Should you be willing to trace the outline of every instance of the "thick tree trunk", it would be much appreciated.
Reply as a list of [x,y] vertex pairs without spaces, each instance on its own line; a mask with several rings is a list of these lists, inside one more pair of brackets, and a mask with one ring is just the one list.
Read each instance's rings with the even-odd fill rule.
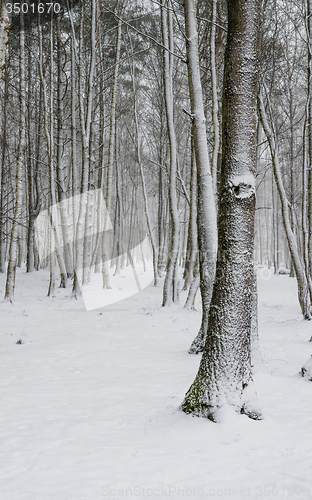
[[181,408],[184,412],[218,421],[220,408],[228,405],[254,419],[260,419],[260,413],[256,406],[251,369],[251,337],[254,288],[254,266],[253,262],[254,240],[256,141],[258,65],[258,54],[260,27],[260,0],[228,0],[228,36],[225,57],[225,68],[223,98],[223,119],[221,181],[219,200],[218,237],[219,246],[216,275],[210,307],[207,338],[199,370],[194,382],[187,393]]

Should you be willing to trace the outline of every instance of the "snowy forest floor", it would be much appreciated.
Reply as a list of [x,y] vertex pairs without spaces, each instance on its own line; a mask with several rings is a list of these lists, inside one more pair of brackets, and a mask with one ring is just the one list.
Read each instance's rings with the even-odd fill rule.
[[[225,412],[223,423],[217,424],[183,414],[178,408],[197,371],[200,357],[188,355],[187,350],[196,334],[200,323],[200,311],[188,311],[176,306],[165,309],[160,307],[162,287],[150,287],[123,301],[104,308],[86,312],[83,301],[68,298],[69,290],[57,290],[57,299],[47,299],[48,272],[43,271],[27,275],[19,269],[16,286],[16,304],[0,303],[1,352],[0,377],[0,500],[91,500],[123,498],[136,498],[140,500],[163,498],[303,499],[312,497],[312,383],[300,377],[299,370],[312,353],[311,324],[302,320],[298,303],[295,279],[284,276],[259,277],[259,331],[264,364],[255,374],[256,389],[264,417],[263,421],[252,421],[245,416]],[[0,275],[0,293],[3,298],[5,277]]]

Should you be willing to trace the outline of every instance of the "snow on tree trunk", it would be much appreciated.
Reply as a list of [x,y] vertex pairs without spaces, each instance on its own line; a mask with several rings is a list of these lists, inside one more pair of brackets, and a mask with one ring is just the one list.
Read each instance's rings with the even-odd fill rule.
[[[91,252],[91,233],[90,228],[93,224],[92,217],[92,206],[90,206],[90,197],[88,193],[90,173],[90,141],[92,113],[94,77],[96,56],[95,52],[96,46],[96,1],[92,0],[91,5],[91,52],[89,69],[86,89],[83,82],[84,38],[85,11],[81,6],[80,30],[79,51],[78,82],[79,106],[79,114],[82,139],[82,161],[81,194],[79,200],[79,209],[76,228],[75,240],[76,244],[75,265],[75,273],[72,292],[75,297],[80,290],[78,284],[88,283],[90,278]],[[85,95],[86,107],[84,100]]]
[[219,246],[216,275],[210,307],[208,333],[201,363],[195,380],[186,395],[181,407],[184,412],[218,421],[220,408],[228,405],[254,419],[260,419],[260,413],[257,407],[251,371],[251,337],[253,302],[254,276],[253,254],[254,250],[255,182],[256,158],[256,127],[258,68],[258,55],[260,24],[260,0],[228,0],[228,36],[225,57],[225,68],[223,98],[223,121],[221,180],[219,200],[218,240]]
[[312,303],[312,288],[311,284],[312,276],[312,39],[311,41],[312,33],[312,0],[307,0],[307,20],[306,24],[308,31],[308,124],[308,149],[309,153],[308,158],[309,158],[307,172],[305,173],[306,179],[306,189],[303,193],[303,197],[306,196],[306,213],[301,216],[307,215],[307,232],[305,236],[304,246],[306,271],[309,281],[310,279],[310,297]]
[[184,307],[184,308],[189,310],[190,309],[194,308],[194,304],[197,291],[199,287],[200,281],[200,275],[198,272],[194,277],[191,283],[186,301]]
[[62,234],[64,245],[63,250],[66,269],[68,278],[73,278],[73,262],[72,249],[70,243],[70,230],[69,226],[70,220],[67,207],[66,198],[65,175],[65,168],[63,159],[64,149],[64,88],[63,77],[64,57],[62,54],[62,36],[59,16],[56,17],[57,39],[57,73],[58,77],[57,92],[57,159],[56,163],[57,165],[58,197],[59,205],[62,228]]
[[7,67],[4,70],[4,83],[3,102],[1,122],[2,126],[1,142],[2,142],[1,164],[0,169],[0,273],[6,273],[6,255],[7,243],[5,237],[5,220],[4,216],[5,210],[5,203],[7,192],[7,182],[6,161],[5,161],[7,152],[8,144],[8,136],[9,134],[6,126],[7,122],[8,108],[8,93],[9,81]]
[[14,297],[15,280],[18,252],[18,239],[19,225],[22,213],[23,193],[24,170],[26,141],[26,86],[25,63],[25,36],[23,20],[23,16],[21,13],[20,22],[21,31],[20,34],[20,65],[19,69],[20,83],[20,97],[19,102],[20,106],[19,127],[19,139],[16,172],[15,203],[11,234],[9,253],[9,258],[6,281],[5,299],[13,303]]
[[216,34],[217,10],[217,0],[212,0],[212,14],[211,37],[211,70],[212,92],[212,101],[213,107],[212,112],[213,128],[214,140],[212,158],[212,170],[213,182],[214,194],[217,195],[217,168],[219,149],[219,129],[220,131],[218,116],[218,96],[217,83],[216,60],[216,46],[215,48]]
[[[110,127],[109,136],[108,157],[107,174],[106,197],[106,214],[105,218],[104,229],[108,226],[108,219],[111,211],[112,199],[112,189],[113,169],[115,154],[116,114],[116,107],[118,84],[121,45],[122,37],[122,24],[120,19],[118,22],[118,27],[116,45],[116,59],[113,78],[111,103],[110,114]],[[105,234],[105,230],[103,230],[102,245],[102,270],[103,288],[110,289],[111,287],[109,277],[108,267],[109,253],[107,237]]]
[[172,87],[173,71],[172,59],[173,43],[172,12],[168,4],[167,0],[162,0],[161,5],[161,20],[163,44],[165,48],[163,52],[164,64],[164,78],[165,100],[170,156],[169,194],[170,230],[169,252],[163,292],[163,301],[162,306],[169,306],[173,302],[178,302],[178,284],[177,273],[179,246],[179,241],[180,227],[177,203],[176,187],[177,165],[177,149],[173,111],[173,91]]
[[199,65],[195,4],[195,0],[184,0],[187,43],[187,51],[189,86],[191,106],[194,143],[197,171],[197,186],[198,192],[197,215],[198,240],[200,269],[200,285],[202,301],[202,323],[198,334],[191,346],[189,352],[196,353],[202,351],[206,337],[208,325],[208,316],[214,279],[217,248],[217,237],[216,214],[212,180],[207,142],[204,110]]
[[196,163],[193,136],[191,139],[191,170],[190,193],[190,210],[188,234],[187,264],[185,267],[185,282],[182,290],[189,290],[191,284],[193,279],[196,274],[195,268],[198,257],[198,249],[197,242],[198,238],[197,231],[197,186],[196,167]]
[[[153,265],[154,279],[154,286],[157,286],[158,282],[157,269],[157,258],[156,251],[150,217],[149,210],[148,202],[148,198],[145,181],[142,162],[141,159],[141,141],[139,124],[137,108],[137,100],[135,80],[135,70],[134,63],[133,60],[130,66],[130,71],[132,82],[133,98],[134,110],[135,128],[136,132],[135,143],[137,160],[139,168],[142,190],[144,205],[144,209],[148,233],[152,250]],[[133,54],[133,49],[130,37],[131,51]]]
[[272,160],[273,170],[282,210],[282,215],[283,223],[294,268],[297,280],[298,288],[298,297],[304,319],[311,320],[311,307],[309,287],[309,283],[299,251],[296,237],[292,230],[291,225],[290,205],[284,187],[279,161],[278,147],[277,146],[274,135],[269,125],[264,105],[260,92],[258,102],[261,122],[269,144]]

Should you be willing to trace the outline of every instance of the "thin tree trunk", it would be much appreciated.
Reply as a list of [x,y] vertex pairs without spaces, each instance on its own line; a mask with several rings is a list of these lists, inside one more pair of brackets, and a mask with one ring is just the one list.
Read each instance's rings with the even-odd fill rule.
[[200,283],[200,273],[198,272],[194,277],[191,283],[188,294],[187,299],[185,303],[184,308],[189,310],[190,309],[194,308],[194,305],[196,294],[198,290]]
[[83,29],[85,20],[84,7],[81,5],[79,56],[78,77],[79,111],[82,139],[82,169],[81,190],[79,208],[79,212],[77,222],[75,240],[76,248],[75,273],[73,287],[73,295],[76,296],[79,291],[79,283],[88,283],[90,276],[91,254],[91,235],[86,235],[86,215],[89,224],[93,225],[89,220],[90,215],[89,210],[92,212],[92,207],[88,205],[89,197],[88,193],[90,170],[90,142],[92,111],[94,76],[96,53],[95,55],[96,41],[96,0],[92,0],[91,5],[91,55],[86,93],[87,97],[87,105],[85,110],[84,100],[83,73],[83,58],[84,42]]
[[[309,106],[307,106],[307,113],[304,126],[303,135],[303,153],[302,176],[302,238],[303,240],[302,244],[303,250],[303,260],[305,268],[305,272],[307,277],[310,282],[309,291],[310,289],[310,300],[312,304],[311,268],[309,258],[309,229],[308,206],[309,199],[308,184],[308,180],[309,176],[308,171],[308,161],[309,161],[306,142]],[[312,98],[308,95],[308,101]],[[311,117],[311,124],[312,122],[312,115]]]
[[217,191],[217,168],[218,164],[219,144],[220,140],[219,136],[220,132],[218,114],[218,87],[217,83],[216,60],[216,49],[215,45],[216,39],[217,10],[217,4],[218,0],[212,0],[212,13],[211,36],[211,70],[212,92],[212,110],[213,132],[213,141],[212,164],[213,190],[216,199]]
[[173,47],[172,18],[172,13],[171,9],[167,9],[168,5],[167,0],[161,0],[161,10],[162,30],[163,44],[165,48],[163,51],[164,67],[164,81],[165,99],[170,156],[169,194],[170,228],[170,232],[169,253],[163,292],[163,301],[162,306],[169,306],[173,302],[178,303],[178,285],[177,274],[180,227],[176,191],[177,163],[177,148],[173,112],[173,91],[172,87],[173,71],[172,51]]
[[191,105],[193,134],[197,171],[197,186],[198,194],[197,217],[197,225],[200,269],[200,285],[202,301],[202,321],[200,329],[190,348],[189,353],[197,353],[203,350],[207,333],[209,308],[211,299],[215,272],[217,249],[217,236],[216,213],[213,191],[213,187],[207,143],[204,109],[200,76],[197,37],[195,0],[185,0],[185,13],[189,86]]
[[[306,192],[307,200],[307,204],[306,208],[307,214],[307,225],[308,235],[305,243],[307,247],[306,254],[306,271],[311,281],[312,277],[312,0],[307,0],[307,17],[308,39],[308,150],[309,154],[307,171],[306,175],[307,193]],[[311,303],[312,301],[311,287],[310,285]]]
[[19,224],[21,220],[22,213],[23,193],[24,170],[26,141],[26,86],[25,63],[25,38],[23,14],[20,14],[20,60],[19,75],[20,79],[19,98],[20,115],[19,120],[19,140],[16,170],[16,180],[15,201],[14,216],[12,224],[8,266],[7,271],[5,295],[5,299],[13,303],[14,297],[15,281],[18,251],[18,240]]
[[6,66],[4,69],[4,90],[3,97],[2,120],[2,135],[1,139],[2,145],[2,150],[0,172],[0,273],[4,273],[6,268],[6,254],[7,244],[5,234],[4,210],[6,195],[6,163],[7,141],[7,116],[8,94],[8,74]]
[[[49,186],[50,190],[49,197],[50,223],[50,230],[55,234],[50,238],[50,242],[55,242],[54,248],[60,272],[60,287],[65,288],[67,277],[66,269],[61,250],[61,243],[57,234],[58,226],[58,209],[56,205],[55,178],[53,155],[54,151],[54,122],[53,117],[54,113],[53,108],[54,71],[53,56],[54,43],[53,42],[53,21],[51,21],[50,32],[50,92],[49,99],[47,91],[43,68],[43,46],[42,27],[38,25],[39,45],[39,70],[43,99],[44,121],[44,126],[47,148],[47,153],[49,169]],[[55,279],[55,270],[49,275]],[[50,259],[50,266],[52,266],[52,259]],[[49,285],[49,290],[52,288]]]
[[[34,248],[35,246],[34,242],[35,232],[35,221],[39,213],[40,207],[40,199],[38,187],[38,171],[37,169],[38,165],[36,160],[32,158],[33,156],[33,144],[31,130],[31,104],[34,97],[32,94],[33,83],[32,78],[32,64],[31,53],[29,50],[28,63],[28,122],[28,162],[27,160],[28,167],[27,171],[28,201],[28,217],[27,240],[26,272],[33,272],[35,269],[35,252]],[[41,104],[41,100],[39,97],[39,118],[40,116]],[[38,142],[39,138],[40,130],[39,131],[36,143]],[[38,120],[40,128],[40,119]],[[40,95],[41,93],[41,86],[40,88]]]
[[103,288],[109,289],[111,288],[108,269],[108,260],[109,258],[105,230],[108,226],[110,213],[111,213],[112,195],[112,182],[115,150],[116,106],[118,83],[119,70],[121,43],[122,24],[120,19],[118,25],[116,45],[116,56],[112,88],[111,106],[110,113],[110,126],[109,137],[108,158],[107,173],[106,196],[106,208],[104,225],[102,243],[102,266]]
[[66,192],[63,158],[64,148],[64,132],[63,128],[64,114],[64,88],[63,79],[64,63],[62,53],[62,37],[59,17],[57,15],[56,20],[57,44],[57,73],[58,77],[57,86],[57,151],[56,155],[57,159],[57,174],[58,198],[61,224],[62,230],[64,259],[68,278],[73,278],[73,260],[69,225],[70,221],[68,211]]
[[311,306],[309,284],[300,255],[296,238],[291,228],[291,218],[289,202],[286,195],[280,169],[278,151],[274,136],[270,128],[267,118],[262,96],[259,93],[259,99],[258,99],[261,122],[269,144],[272,160],[274,175],[281,204],[283,223],[294,268],[296,275],[298,287],[298,298],[304,319],[311,319]]
[[189,243],[188,256],[187,255],[188,261],[187,266],[185,270],[186,272],[185,281],[183,289],[188,290],[191,284],[194,277],[194,270],[196,262],[198,256],[197,239],[198,239],[197,232],[197,224],[196,220],[197,216],[197,181],[196,162],[194,144],[193,135],[191,141],[191,165],[190,200],[190,215],[189,219],[188,240]]
[[[137,103],[135,81],[134,63],[132,63],[130,67],[132,80],[132,85],[134,104],[134,114],[136,134],[136,152],[137,160],[139,167],[140,176],[143,196],[144,206],[144,210],[150,243],[152,248],[153,269],[154,273],[154,286],[157,286],[158,279],[157,272],[157,258],[156,251],[149,213],[148,200],[141,157],[141,145],[139,123],[138,118],[137,107]],[[132,43],[131,45],[132,54],[133,52]]]
[[6,0],[1,0],[0,3],[0,79],[2,78],[2,74],[5,66],[6,53],[6,49],[8,41],[10,27],[9,16],[6,9]]

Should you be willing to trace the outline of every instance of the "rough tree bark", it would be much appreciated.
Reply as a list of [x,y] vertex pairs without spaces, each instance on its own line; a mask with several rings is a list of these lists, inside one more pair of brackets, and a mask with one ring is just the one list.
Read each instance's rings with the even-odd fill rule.
[[260,412],[256,405],[251,369],[251,348],[250,343],[252,323],[254,272],[253,256],[254,242],[256,143],[258,67],[259,36],[260,32],[260,0],[228,0],[228,35],[225,56],[225,67],[223,97],[223,121],[221,180],[219,200],[218,238],[219,246],[216,275],[209,313],[209,323],[206,343],[198,373],[183,402],[181,408],[184,412],[218,421],[220,408],[230,406],[254,419],[260,419]]

